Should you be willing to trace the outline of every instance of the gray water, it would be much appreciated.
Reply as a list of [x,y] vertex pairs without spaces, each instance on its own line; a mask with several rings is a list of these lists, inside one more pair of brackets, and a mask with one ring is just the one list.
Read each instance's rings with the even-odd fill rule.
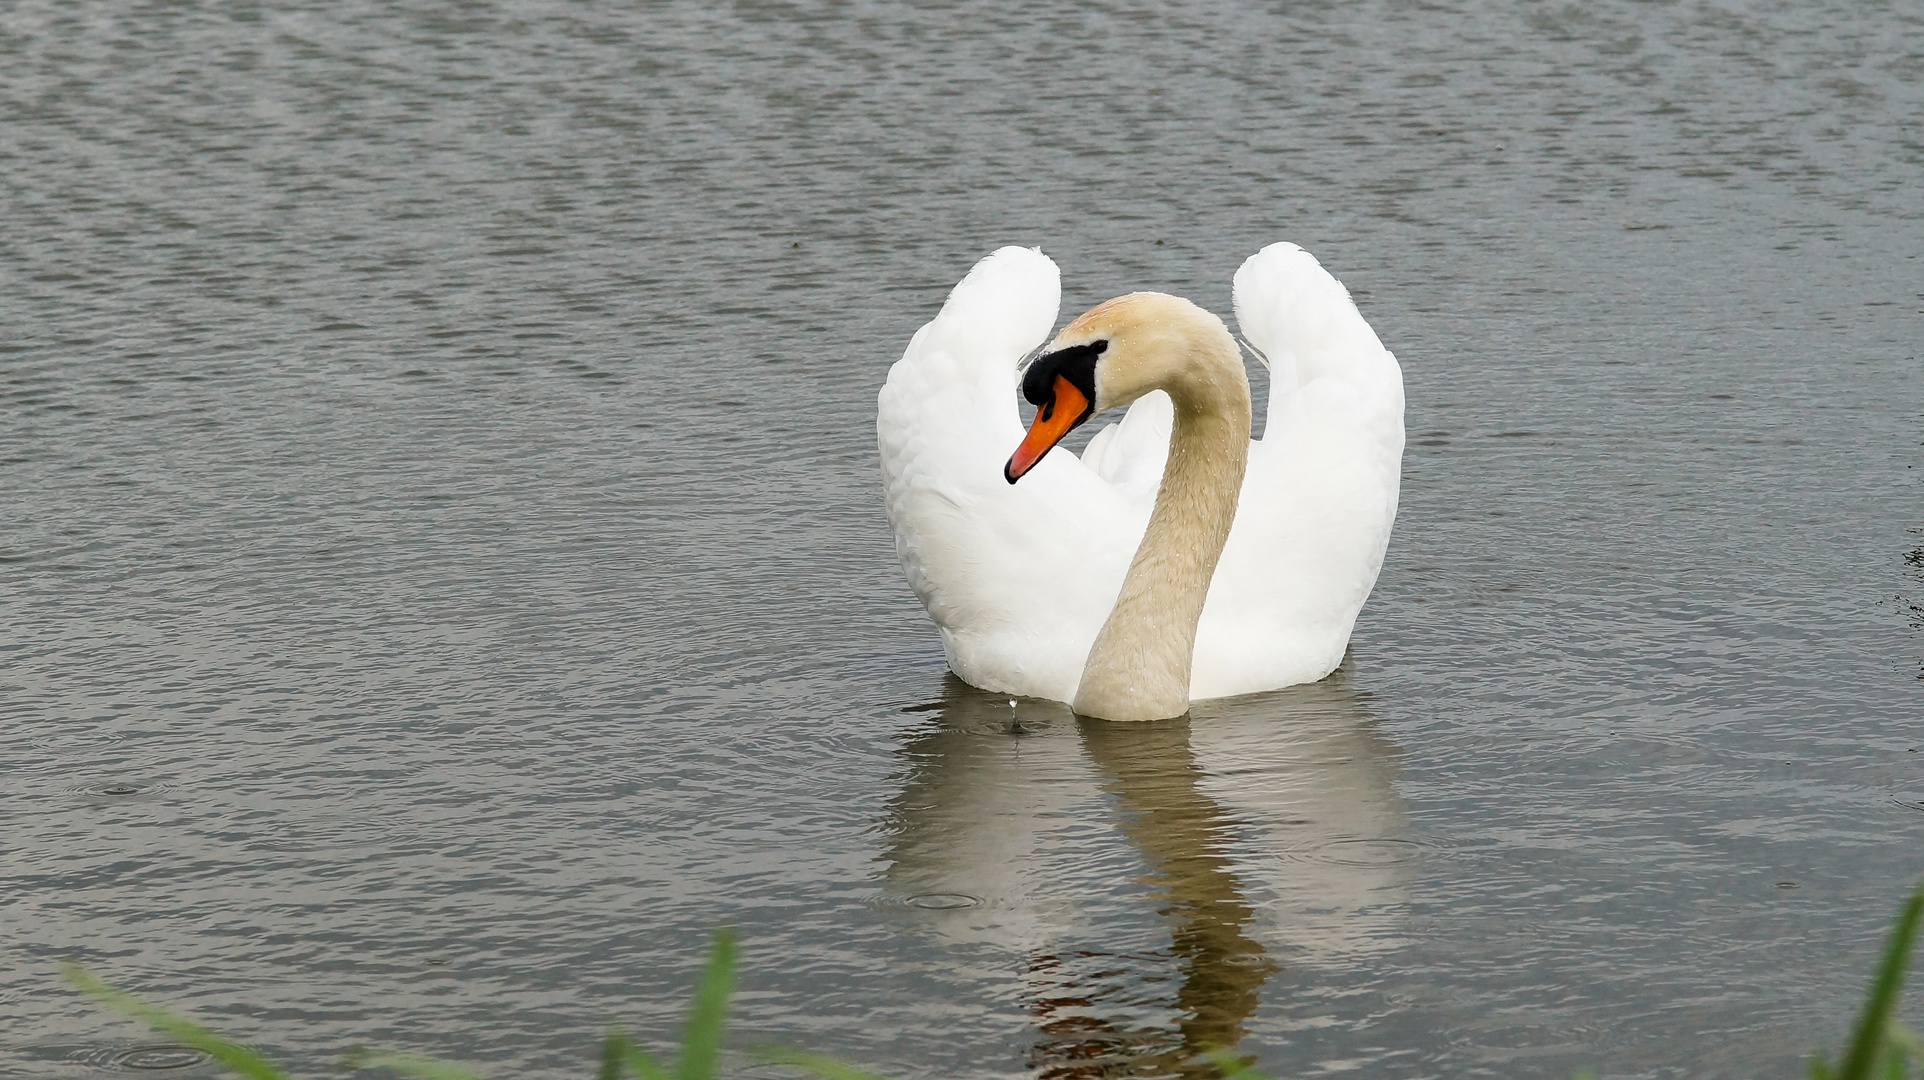
[[[801,1044],[899,1078],[1164,1075],[1208,1044],[1235,1043],[1279,1076],[1789,1076],[1843,1033],[1900,896],[1924,875],[1923,191],[1924,15],[1906,3],[1142,5],[362,3],[23,3],[0,14],[0,1072],[24,1077],[215,1074],[60,982],[66,956],[318,1075],[354,1043],[462,1058],[497,1076],[582,1077],[609,1021],[664,1046],[716,925],[742,930],[731,1074],[788,1076],[740,1052],[755,1041]],[[1226,313],[1234,266],[1279,238],[1307,246],[1345,281],[1406,372],[1409,442],[1396,536],[1343,668],[1323,684],[1199,707],[1175,724],[1107,725],[961,686],[894,562],[879,499],[872,413],[885,368],[973,261],[1002,243],[1039,244],[1064,266],[1065,316],[1122,290],[1161,288]]]

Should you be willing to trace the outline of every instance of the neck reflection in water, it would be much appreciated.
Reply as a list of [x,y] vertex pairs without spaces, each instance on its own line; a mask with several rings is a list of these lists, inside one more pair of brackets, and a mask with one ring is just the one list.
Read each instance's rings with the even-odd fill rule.
[[916,708],[932,721],[901,748],[908,774],[888,813],[884,885],[918,928],[959,946],[992,946],[1015,959],[1023,1005],[1037,1020],[1030,1064],[1044,1077],[1215,1075],[1198,1054],[1238,1043],[1273,974],[1289,968],[1298,982],[1366,960],[1396,945],[1416,848],[1409,842],[1403,804],[1391,787],[1397,751],[1377,733],[1344,670],[1321,683],[1263,695],[1197,704],[1189,717],[1143,724],[1080,719],[1058,704],[993,696],[948,677],[941,701]]

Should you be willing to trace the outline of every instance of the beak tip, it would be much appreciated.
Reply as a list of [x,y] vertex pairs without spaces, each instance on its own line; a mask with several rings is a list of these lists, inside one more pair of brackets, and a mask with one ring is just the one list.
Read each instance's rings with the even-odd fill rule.
[[1087,396],[1064,376],[1057,375],[1052,395],[1042,404],[1021,443],[1005,465],[1003,472],[1006,481],[1012,485],[1040,462],[1074,428],[1093,414],[1094,410]]

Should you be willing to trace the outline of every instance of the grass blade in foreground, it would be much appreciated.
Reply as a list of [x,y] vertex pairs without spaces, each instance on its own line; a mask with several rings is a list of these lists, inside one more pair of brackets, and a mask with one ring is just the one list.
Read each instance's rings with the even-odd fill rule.
[[618,1031],[613,1031],[604,1042],[601,1080],[618,1080],[621,1066],[625,1065],[641,1080],[675,1080],[670,1072],[659,1065],[640,1048]]
[[721,928],[713,936],[709,958],[699,982],[684,1031],[682,1051],[677,1074],[679,1080],[710,1080],[714,1075],[727,1003],[732,987],[733,966],[736,952],[736,934],[732,928]]
[[1921,918],[1924,918],[1924,886],[1907,900],[1891,934],[1841,1067],[1834,1072],[1820,1056],[1810,1061],[1809,1074],[1812,1080],[1874,1080],[1880,1060],[1886,1062],[1885,1077],[1903,1077],[1907,1072],[1908,1061],[1918,1046],[1915,1037],[1895,1022],[1894,1015]]
[[1255,1070],[1252,1058],[1242,1058],[1226,1049],[1215,1049],[1207,1052],[1205,1056],[1217,1067],[1223,1080],[1271,1080],[1265,1075]]
[[107,986],[78,964],[68,962],[61,965],[62,976],[82,992],[120,1013],[141,1020],[181,1044],[202,1052],[230,1070],[250,1080],[289,1080],[288,1075],[262,1057],[203,1028],[186,1018],[145,1002]]
[[1893,1016],[1924,907],[1924,889],[1919,889],[1907,902],[1887,945],[1885,954],[1840,1073],[1840,1080],[1869,1080],[1878,1059],[1886,1049],[1886,1032],[1893,1022]]
[[778,1047],[758,1047],[753,1052],[753,1056],[763,1062],[792,1066],[829,1080],[886,1080],[879,1076],[854,1067],[826,1055]]
[[386,1068],[405,1075],[418,1077],[422,1080],[482,1080],[474,1074],[458,1066],[425,1057],[397,1052],[354,1050],[344,1055],[344,1064],[353,1069]]

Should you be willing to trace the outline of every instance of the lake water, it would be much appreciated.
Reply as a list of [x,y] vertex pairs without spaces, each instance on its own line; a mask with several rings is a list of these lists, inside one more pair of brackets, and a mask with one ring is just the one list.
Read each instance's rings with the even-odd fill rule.
[[[608,1022],[666,1044],[714,926],[742,931],[732,1075],[782,1077],[739,1051],[760,1040],[807,1046],[904,1079],[1168,1074],[1205,1044],[1235,1043],[1278,1076],[1797,1076],[1808,1050],[1839,1044],[1898,901],[1924,873],[1924,142],[1924,17],[1906,3],[1273,4],[506,3],[21,2],[0,19],[0,1072],[25,1078],[214,1074],[68,990],[55,967],[68,956],[318,1076],[355,1043],[458,1057],[497,1077],[583,1077]],[[974,260],[1003,243],[1039,244],[1064,267],[1064,315],[1138,287],[1180,293],[1226,315],[1233,268],[1280,238],[1307,246],[1344,280],[1406,373],[1409,442],[1397,532],[1343,669],[1320,685],[1197,707],[1186,721],[1129,727],[958,684],[891,555],[874,446],[874,397],[888,366]]]

